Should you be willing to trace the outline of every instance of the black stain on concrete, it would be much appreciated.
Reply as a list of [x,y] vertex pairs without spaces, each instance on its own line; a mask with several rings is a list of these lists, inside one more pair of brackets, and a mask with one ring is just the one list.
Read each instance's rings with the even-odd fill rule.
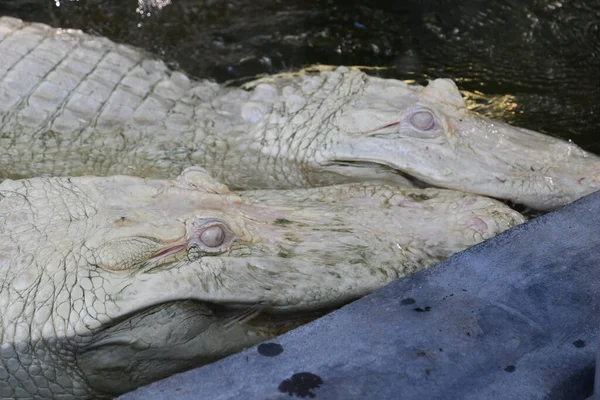
[[415,308],[414,311],[419,312],[428,312],[432,309],[431,308],[430,306],[426,306],[422,308],[420,307]]
[[269,357],[274,357],[279,355],[283,352],[283,348],[280,344],[271,342],[267,343],[264,343],[260,344],[257,348],[258,353],[264,356]]
[[313,390],[320,387],[323,383],[322,377],[309,372],[294,373],[291,378],[283,380],[279,385],[278,388],[280,392],[287,393],[292,396],[303,398],[307,397],[315,399],[316,395]]
[[411,305],[416,303],[416,300],[413,298],[406,298],[400,301],[401,306],[402,305]]

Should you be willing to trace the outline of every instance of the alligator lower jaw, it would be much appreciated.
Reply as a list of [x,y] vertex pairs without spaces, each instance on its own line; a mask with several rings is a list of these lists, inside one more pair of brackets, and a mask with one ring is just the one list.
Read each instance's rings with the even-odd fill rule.
[[[361,161],[335,160],[325,165],[330,166],[364,168],[369,168],[373,170],[378,170],[389,174],[398,175],[410,183],[413,187],[421,189],[427,188],[446,189],[445,187],[430,184],[404,172],[396,169],[388,165],[375,162]],[[545,214],[548,212],[533,209],[523,204],[514,202],[509,200],[488,196],[503,203],[514,210],[520,213],[529,219],[535,218]]]
[[[192,303],[201,304],[206,307],[212,312],[212,316],[217,319],[228,319],[234,322],[246,323],[250,326],[258,330],[267,330],[275,336],[282,334],[297,327],[310,322],[338,309],[351,302],[351,301],[333,307],[321,308],[310,310],[286,312],[285,308],[277,308],[272,310],[264,311],[260,310],[260,305],[254,304],[244,304],[240,303],[230,304],[220,304],[195,300],[175,300],[162,303],[156,303],[142,309],[138,309],[114,319],[94,333],[94,336],[104,331],[108,331],[141,314],[151,312],[156,309],[177,304]],[[245,319],[243,315],[249,316]]]

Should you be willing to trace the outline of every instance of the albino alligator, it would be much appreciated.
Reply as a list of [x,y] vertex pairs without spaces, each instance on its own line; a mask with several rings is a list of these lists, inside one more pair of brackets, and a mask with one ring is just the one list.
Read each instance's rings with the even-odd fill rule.
[[406,174],[430,185],[472,192],[523,203],[535,209],[548,210],[600,189],[600,159],[567,142],[486,118],[467,110],[457,86],[448,79],[435,79],[427,87],[409,86],[400,81],[370,77],[355,69],[340,68],[333,71],[277,76],[252,83],[246,90],[224,87],[209,81],[195,81],[135,48],[73,30],[54,29],[40,24],[27,24],[18,19],[2,17],[0,25],[0,178],[48,175],[102,175],[121,174],[160,178],[174,177],[186,166],[199,165],[233,188],[292,188],[371,180],[399,183]]
[[398,277],[420,269],[524,221],[523,216],[490,198],[441,189],[419,189],[361,183],[309,189],[249,191],[233,193],[197,168],[187,169],[176,181],[150,180],[127,176],[6,180],[0,184],[0,398],[86,398],[107,397],[230,353],[274,335],[294,324],[291,318],[301,311],[335,307],[365,294]]

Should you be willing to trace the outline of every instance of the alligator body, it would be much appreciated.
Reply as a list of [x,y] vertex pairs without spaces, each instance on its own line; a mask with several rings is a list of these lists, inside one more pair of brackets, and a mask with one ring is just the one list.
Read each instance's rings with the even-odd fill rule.
[[0,26],[0,179],[49,175],[108,175],[119,174],[171,179],[188,166],[199,165],[231,187],[240,189],[305,187],[370,180],[406,184],[406,175],[431,185],[507,199],[541,210],[550,210],[600,188],[600,159],[571,143],[486,118],[467,110],[455,83],[446,79],[435,79],[427,87],[410,86],[400,81],[370,77],[355,69],[341,68],[323,72],[280,75],[254,82],[245,89],[224,87],[210,81],[195,81],[137,49],[73,30],[55,29],[39,24],[28,24],[13,18],[1,17]]
[[336,307],[368,293],[398,277],[414,272],[524,221],[522,216],[496,200],[443,189],[419,189],[361,183],[306,189],[249,191],[234,193],[196,168],[186,170],[176,181],[152,180],[126,176],[6,180],[0,184],[0,389],[0,398],[107,398],[181,370],[206,363],[273,336],[300,323],[296,315]]

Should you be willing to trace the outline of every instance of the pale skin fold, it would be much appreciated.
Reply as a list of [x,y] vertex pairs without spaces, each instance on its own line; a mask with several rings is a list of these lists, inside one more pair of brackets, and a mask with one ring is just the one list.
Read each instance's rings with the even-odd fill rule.
[[484,197],[450,190],[405,188],[395,185],[360,183],[308,189],[231,192],[201,169],[192,167],[175,180],[154,180],[125,176],[6,180],[0,184],[0,289],[0,398],[107,398],[185,369],[208,362],[264,340],[315,317],[312,311],[331,309],[366,294],[399,277],[412,273],[525,221],[521,215],[500,202]]
[[201,166],[233,189],[308,187],[350,182],[375,181],[409,185],[405,175],[430,185],[506,199],[540,210],[554,209],[600,188],[600,158],[566,141],[489,119],[468,110],[454,82],[438,78],[425,87],[411,86],[396,80],[371,77],[355,69],[348,68],[274,76],[257,81],[244,88],[226,87],[207,81],[195,81],[137,49],[74,30],[55,29],[39,24],[28,24],[13,18],[1,17],[0,26],[0,179],[52,175],[74,176],[123,174],[144,177],[173,178],[189,165]]

